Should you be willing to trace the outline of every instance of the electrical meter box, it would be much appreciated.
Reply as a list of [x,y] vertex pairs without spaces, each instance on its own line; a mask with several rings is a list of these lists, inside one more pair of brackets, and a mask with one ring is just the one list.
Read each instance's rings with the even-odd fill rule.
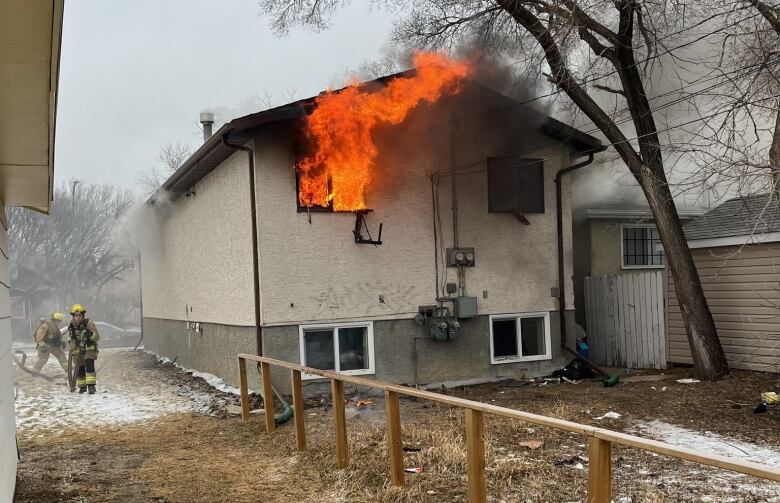
[[455,317],[459,319],[475,318],[477,315],[477,297],[458,297],[453,300]]
[[469,247],[467,248],[447,248],[447,267],[456,267],[460,266],[467,267],[475,267],[475,252],[473,247]]

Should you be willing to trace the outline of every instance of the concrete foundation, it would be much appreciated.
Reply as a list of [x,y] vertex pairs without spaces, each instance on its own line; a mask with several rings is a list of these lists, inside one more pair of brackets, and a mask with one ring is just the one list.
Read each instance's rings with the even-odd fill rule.
[[[422,328],[409,319],[373,321],[374,341],[375,374],[367,377],[396,383],[412,385],[444,385],[449,386],[494,381],[523,375],[530,377],[545,375],[562,366],[568,358],[560,348],[560,328],[558,312],[550,312],[550,322],[552,359],[526,362],[491,364],[489,333],[489,316],[483,316],[462,322],[460,338],[450,341],[436,341],[429,338]],[[186,322],[146,318],[143,325],[145,346],[149,351],[174,359],[183,366],[217,375],[233,386],[238,384],[237,353],[255,354],[254,328],[207,324],[203,324],[201,333],[186,330]],[[299,326],[292,325],[263,328],[264,354],[269,357],[296,363],[300,362]],[[290,371],[274,367],[272,375],[275,387],[286,395],[290,390]],[[329,389],[326,380],[304,380],[305,389],[310,392],[325,392]],[[574,313],[570,310],[567,314],[567,331],[571,339],[574,332]],[[249,370],[250,386],[259,390],[259,379],[252,365]]]

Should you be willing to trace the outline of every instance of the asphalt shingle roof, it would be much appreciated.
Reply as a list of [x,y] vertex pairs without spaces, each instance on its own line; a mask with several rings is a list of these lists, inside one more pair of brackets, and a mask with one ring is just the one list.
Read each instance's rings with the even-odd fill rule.
[[687,240],[695,240],[780,232],[780,202],[777,196],[772,194],[760,194],[730,199],[700,217],[693,220],[683,227]]

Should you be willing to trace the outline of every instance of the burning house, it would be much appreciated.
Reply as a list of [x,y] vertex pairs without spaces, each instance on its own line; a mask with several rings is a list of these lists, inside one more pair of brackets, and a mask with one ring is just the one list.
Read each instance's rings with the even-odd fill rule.
[[586,163],[604,149],[600,142],[475,82],[464,65],[433,54],[417,54],[416,69],[235,119],[210,135],[212,117],[205,116],[204,143],[166,182],[151,202],[157,215],[154,237],[142,246],[143,324],[145,347],[185,366],[216,374],[233,384],[237,381],[236,353],[258,353],[311,366],[413,384],[466,383],[545,373],[562,363],[561,337],[574,338],[570,189],[566,168]]

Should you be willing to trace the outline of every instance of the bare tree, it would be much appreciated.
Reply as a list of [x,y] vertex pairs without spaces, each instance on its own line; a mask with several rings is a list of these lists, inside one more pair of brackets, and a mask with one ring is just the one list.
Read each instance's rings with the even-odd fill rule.
[[159,189],[168,177],[174,173],[189,157],[192,153],[192,149],[187,145],[180,143],[164,143],[160,148],[157,159],[161,167],[154,167],[148,171],[141,174],[138,182],[144,192],[144,196],[150,196]]
[[[665,249],[669,269],[673,277],[697,373],[702,378],[715,380],[728,373],[728,365],[684,235],[666,176],[658,128],[646,89],[646,80],[661,55],[672,51],[668,45],[686,24],[685,8],[695,8],[695,2],[636,0],[491,0],[423,0],[410,4],[408,14],[396,24],[395,41],[421,48],[450,50],[465,42],[489,53],[500,52],[512,56],[518,66],[545,78],[555,94],[562,94],[595,125],[622,159],[644,192]],[[272,17],[272,27],[279,33],[285,33],[295,24],[320,30],[328,27],[329,17],[344,2],[313,0],[261,0],[261,8]],[[621,125],[610,108],[602,104],[606,92],[626,110],[629,119],[626,127]],[[403,4],[407,2],[386,0],[385,4]]]
[[[114,282],[124,281],[124,271],[135,266],[133,260],[118,254],[112,242],[112,233],[119,220],[135,201],[131,192],[119,190],[111,186],[74,181],[56,187],[51,212],[48,216],[23,208],[7,208],[10,263],[25,265],[28,270],[37,271],[52,282],[61,299],[75,299],[101,311],[100,306],[106,295],[101,294],[106,286]],[[124,307],[137,303],[137,295],[130,295]]]

